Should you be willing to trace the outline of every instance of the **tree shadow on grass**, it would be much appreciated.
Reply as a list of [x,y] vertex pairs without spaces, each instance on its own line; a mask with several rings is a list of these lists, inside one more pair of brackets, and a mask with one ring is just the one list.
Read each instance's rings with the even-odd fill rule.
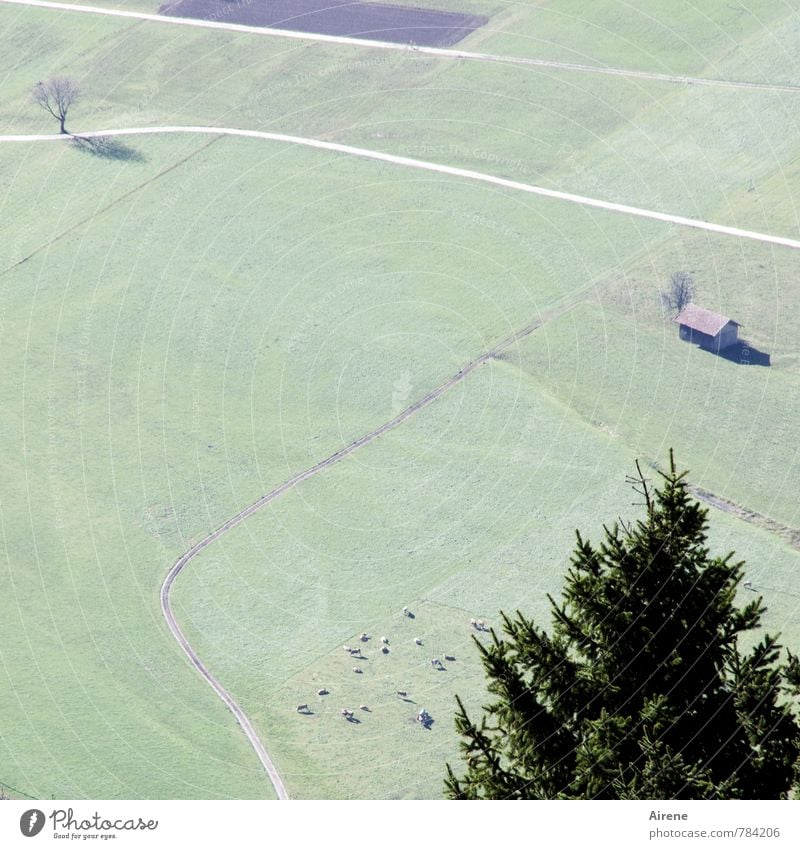
[[100,158],[109,160],[142,163],[146,161],[146,157],[137,150],[114,138],[108,137],[89,137],[73,136],[73,144],[78,149]]

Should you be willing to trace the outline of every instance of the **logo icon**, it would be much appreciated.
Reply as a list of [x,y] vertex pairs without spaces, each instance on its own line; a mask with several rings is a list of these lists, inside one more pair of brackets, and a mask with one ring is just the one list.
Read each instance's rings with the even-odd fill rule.
[[24,812],[20,818],[20,829],[23,835],[30,837],[38,835],[45,825],[45,816],[43,812],[37,809],[31,809]]

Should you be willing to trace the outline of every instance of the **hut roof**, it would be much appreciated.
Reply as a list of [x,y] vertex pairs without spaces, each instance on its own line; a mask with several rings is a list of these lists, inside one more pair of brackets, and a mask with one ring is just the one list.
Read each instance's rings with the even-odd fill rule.
[[711,336],[715,336],[730,322],[740,327],[738,322],[734,321],[726,316],[707,310],[690,303],[672,320],[675,322]]

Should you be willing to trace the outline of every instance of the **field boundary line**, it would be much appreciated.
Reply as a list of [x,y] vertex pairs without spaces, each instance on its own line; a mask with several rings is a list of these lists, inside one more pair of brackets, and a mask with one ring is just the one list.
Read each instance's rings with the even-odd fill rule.
[[[783,237],[642,208],[524,183],[480,172],[318,139],[254,130],[225,127],[191,126],[166,126],[160,127],[125,128],[86,132],[78,134],[37,134],[0,136],[0,143],[62,141],[78,138],[93,138],[180,133],[195,134],[214,134],[268,140],[333,152],[466,179],[584,206],[745,239],[773,244],[800,250],[800,240]],[[0,2],[18,2],[22,0],[0,0]]]
[[227,31],[290,39],[423,54],[456,59],[518,65],[657,81],[685,85],[701,85],[737,89],[745,89],[789,93],[800,93],[800,86],[704,78],[595,65],[491,54],[448,48],[421,46],[367,39],[302,32],[251,25],[181,17],[77,4],[59,3],[48,0],[0,0],[4,4],[35,7],[66,12],[73,12]]
[[690,490],[693,495],[716,509],[733,516],[742,521],[746,522],[778,536],[792,548],[800,552],[800,529],[791,526],[772,518],[768,515],[746,507],[724,496],[719,495],[702,487],[695,485],[691,485]]
[[[308,468],[298,473],[282,484],[265,494],[225,522],[181,555],[168,572],[159,591],[162,613],[172,634],[191,663],[207,681],[238,721],[271,781],[279,799],[289,799],[288,793],[278,771],[249,720],[240,706],[203,663],[180,628],[171,605],[171,589],[178,576],[194,557],[240,523],[300,483],[319,473],[398,426],[420,410],[428,406],[484,363],[492,359],[499,353],[532,333],[543,324],[543,320],[536,320],[498,342],[494,347],[472,360],[447,380],[402,411],[397,416]],[[571,303],[565,310],[573,307]]]
[[12,786],[4,782],[0,781],[0,786],[20,795],[30,799],[35,800],[39,799],[41,797],[31,795]]
[[157,180],[184,164],[219,140],[219,135],[171,165],[165,168],[144,182],[125,192],[104,206],[78,222],[71,225],[44,243],[35,248],[28,254],[0,271],[1,277],[27,262],[39,253],[48,248],[79,228],[87,224],[127,199],[132,195],[144,189]]

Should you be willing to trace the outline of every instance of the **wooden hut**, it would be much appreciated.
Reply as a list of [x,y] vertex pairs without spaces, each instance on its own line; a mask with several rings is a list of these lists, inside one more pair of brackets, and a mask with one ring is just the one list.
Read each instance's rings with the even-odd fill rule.
[[686,341],[692,342],[707,350],[719,352],[737,343],[739,323],[723,315],[704,309],[693,304],[689,304],[672,320],[679,324],[680,338]]

